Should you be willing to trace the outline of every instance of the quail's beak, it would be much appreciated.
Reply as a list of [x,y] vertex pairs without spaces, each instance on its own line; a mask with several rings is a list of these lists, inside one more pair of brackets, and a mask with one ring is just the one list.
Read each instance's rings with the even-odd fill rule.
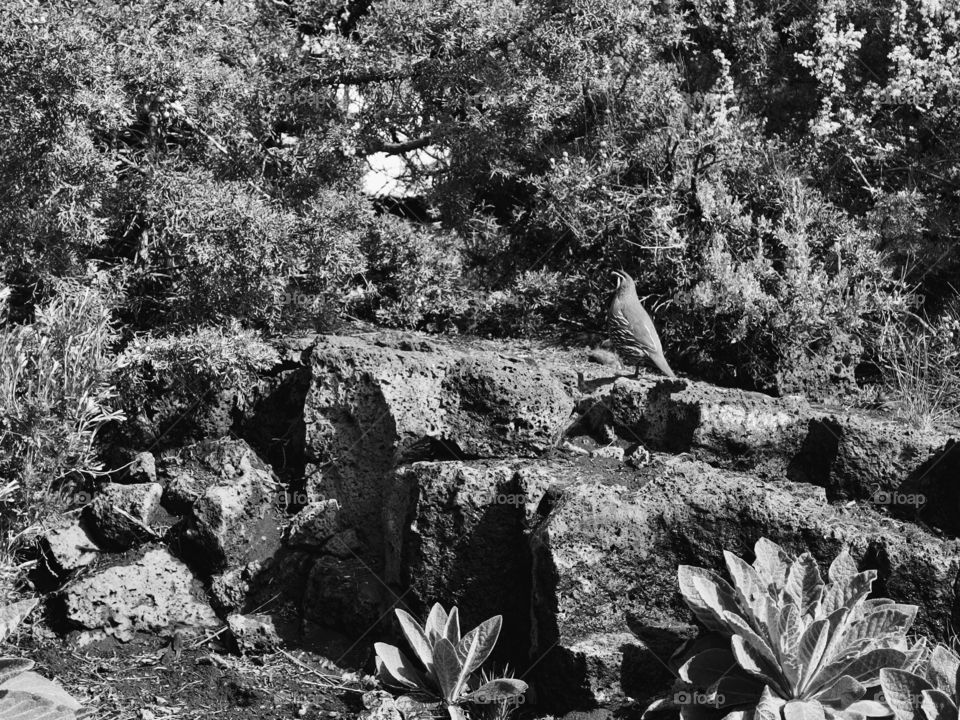
[[614,278],[615,276],[616,282],[616,287],[618,290],[622,282],[622,276],[617,272],[613,272],[612,274]]

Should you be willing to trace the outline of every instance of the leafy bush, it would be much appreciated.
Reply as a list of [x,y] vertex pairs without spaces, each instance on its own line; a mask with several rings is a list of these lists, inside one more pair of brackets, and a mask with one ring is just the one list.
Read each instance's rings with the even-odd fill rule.
[[115,359],[112,346],[116,339],[110,311],[117,292],[108,285],[60,282],[49,302],[37,309],[33,323],[0,327],[0,482],[6,483],[6,493],[0,512],[0,526],[7,542],[44,513],[49,512],[58,488],[80,474],[98,470],[95,440],[105,424],[122,418],[112,380]]
[[889,716],[889,708],[866,697],[868,689],[878,685],[882,668],[911,668],[924,654],[925,645],[908,646],[906,635],[916,615],[917,606],[897,604],[887,599],[868,599],[877,571],[859,572],[846,549],[830,564],[828,581],[823,581],[814,558],[807,552],[794,559],[773,542],[762,538],[755,544],[756,559],[752,566],[727,551],[724,555],[733,586],[708,569],[681,565],[678,574],[680,589],[687,604],[712,635],[698,641],[695,653],[680,667],[679,676],[697,690],[698,704],[680,707],[686,718],[714,707],[720,717],[734,710],[756,708],[757,717],[769,720],[794,717],[801,711],[810,717]]
[[58,10],[48,4],[32,0],[14,0],[0,6],[0,258],[0,283],[22,283],[25,287],[36,280],[82,274],[85,260],[105,243],[107,219],[102,209],[113,186],[113,162],[98,149],[92,129],[94,125],[108,134],[130,119],[119,102],[120,85],[101,71],[102,56],[83,23],[52,21]]
[[371,225],[362,246],[367,263],[363,286],[357,289],[348,300],[347,308],[389,327],[410,327],[438,331],[449,330],[466,306],[467,297],[457,239],[454,235],[435,228],[421,228],[408,221],[389,215],[377,217]]
[[880,671],[880,680],[884,699],[891,709],[896,720],[957,720],[960,703],[960,658],[954,650],[939,644],[930,654],[925,667],[918,668],[917,672],[888,668]]
[[139,327],[167,324],[185,325],[225,321],[241,317],[248,323],[271,326],[279,322],[280,300],[293,259],[292,242],[297,222],[296,216],[280,209],[245,183],[216,181],[206,172],[181,173],[162,169],[127,187],[130,219],[123,222],[139,229],[139,246],[130,270],[129,291],[135,303],[131,309],[134,321]]
[[695,255],[697,269],[682,273],[687,279],[673,297],[668,311],[674,336],[681,337],[679,351],[688,364],[722,381],[780,392],[806,391],[816,394],[855,389],[861,364],[880,355],[879,328],[885,318],[906,314],[912,298],[884,266],[883,256],[872,248],[874,239],[792,174],[760,165],[754,171],[766,183],[765,200],[779,206],[759,216],[734,209],[747,198],[736,200],[727,189],[712,188],[716,224]]
[[133,433],[135,442],[157,442],[174,443],[177,438],[205,436],[212,425],[229,427],[233,410],[246,408],[258,385],[258,373],[271,368],[279,359],[275,350],[261,340],[255,331],[243,329],[235,322],[225,328],[201,327],[181,335],[144,335],[135,337],[118,358],[115,378],[121,404],[131,419],[127,431]]
[[477,671],[490,655],[498,638],[502,620],[500,616],[492,617],[461,637],[457,607],[453,607],[448,614],[440,604],[434,604],[425,624],[421,625],[408,613],[400,609],[395,611],[406,638],[421,664],[422,670],[412,664],[397,647],[383,643],[375,643],[378,673],[386,686],[406,689],[426,698],[439,699],[446,707],[452,720],[464,720],[464,707],[472,703],[487,704],[522,695],[527,689],[526,683],[510,678],[483,679]]
[[[81,708],[80,703],[67,693],[58,683],[49,680],[32,671],[34,664],[32,660],[9,657],[0,657],[0,717],[24,720],[74,720]],[[4,640],[36,606],[39,601],[31,599],[0,607],[0,643]]]

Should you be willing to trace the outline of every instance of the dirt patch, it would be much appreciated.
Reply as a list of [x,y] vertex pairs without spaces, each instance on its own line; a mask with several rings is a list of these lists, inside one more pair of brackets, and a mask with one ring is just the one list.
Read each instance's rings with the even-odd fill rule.
[[208,646],[192,648],[187,640],[179,652],[168,642],[141,636],[125,644],[108,640],[81,647],[60,640],[26,641],[14,654],[33,658],[43,676],[57,678],[83,705],[88,717],[100,720],[207,720],[214,717],[229,720],[326,720],[355,716],[361,708],[361,685],[342,681],[341,670],[320,656],[301,651],[252,657],[213,653]]

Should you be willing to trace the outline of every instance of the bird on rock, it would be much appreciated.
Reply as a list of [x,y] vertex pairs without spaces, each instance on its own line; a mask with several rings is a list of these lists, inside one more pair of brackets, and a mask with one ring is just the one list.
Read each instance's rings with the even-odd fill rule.
[[614,344],[626,363],[637,365],[634,377],[639,375],[640,365],[645,357],[649,358],[658,369],[668,377],[676,377],[664,357],[661,342],[652,320],[642,305],[638,297],[634,280],[623,271],[613,271],[617,281],[617,288],[608,312],[608,325],[610,334]]

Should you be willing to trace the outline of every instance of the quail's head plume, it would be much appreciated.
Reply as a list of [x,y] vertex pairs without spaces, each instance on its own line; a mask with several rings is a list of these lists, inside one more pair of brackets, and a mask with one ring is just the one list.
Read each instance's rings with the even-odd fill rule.
[[669,377],[675,377],[663,354],[661,342],[651,318],[642,305],[637,295],[635,282],[627,273],[620,271],[613,271],[617,283],[616,290],[608,312],[608,328],[614,344],[623,359],[627,363],[636,365],[635,378],[639,373],[640,364],[647,358],[662,372]]

